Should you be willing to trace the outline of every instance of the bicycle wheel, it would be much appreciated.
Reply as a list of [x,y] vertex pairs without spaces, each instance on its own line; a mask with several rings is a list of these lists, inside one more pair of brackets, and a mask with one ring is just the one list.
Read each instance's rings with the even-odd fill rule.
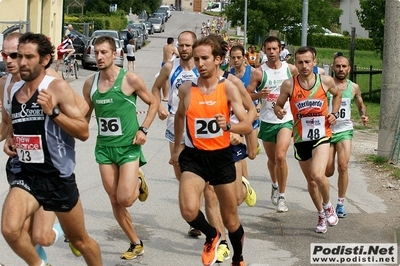
[[62,67],[62,76],[64,80],[68,79],[70,75],[71,72],[69,63],[65,62]]
[[78,79],[79,75],[79,68],[78,63],[75,59],[74,62],[73,69],[75,76],[75,78]]

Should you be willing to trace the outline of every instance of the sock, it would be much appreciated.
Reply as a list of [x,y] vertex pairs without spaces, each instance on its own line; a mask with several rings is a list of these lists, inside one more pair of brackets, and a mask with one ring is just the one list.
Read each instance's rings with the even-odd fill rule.
[[40,266],[46,266],[46,262],[42,260],[42,262]]
[[216,229],[209,224],[205,218],[204,214],[199,210],[199,212],[197,216],[193,221],[187,223],[191,226],[199,230],[204,234],[207,236],[205,237],[210,239],[216,237],[217,233],[216,234]]
[[340,205],[343,205],[344,203],[344,198],[338,198],[338,203],[336,204]]
[[42,260],[42,261],[47,262],[47,255],[43,247],[39,245],[36,244],[35,248],[37,253]]
[[275,189],[279,188],[278,187],[278,183],[272,183],[272,187]]
[[326,215],[325,214],[324,210],[320,210],[322,211],[318,211],[318,215],[321,217]]
[[240,224],[239,228],[234,232],[229,232],[229,238],[231,242],[233,250],[233,254],[232,261],[237,263],[238,262],[243,261],[243,257],[242,254],[243,250],[244,234],[244,230],[241,224]]
[[64,234],[60,224],[59,223],[55,223],[53,226],[53,228],[52,228],[56,235],[55,240],[53,243],[53,244],[57,242]]
[[331,206],[332,205],[330,201],[327,203],[323,203],[323,208],[324,210]]
[[283,197],[285,197],[285,193],[278,193],[278,198],[281,197],[285,198]]

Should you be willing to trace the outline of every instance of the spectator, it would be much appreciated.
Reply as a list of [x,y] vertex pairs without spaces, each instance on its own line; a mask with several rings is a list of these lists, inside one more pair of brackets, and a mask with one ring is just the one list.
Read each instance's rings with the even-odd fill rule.
[[283,41],[281,41],[281,44],[282,50],[280,54],[280,60],[283,61],[287,61],[291,58],[291,54],[288,49],[285,48],[285,42]]
[[67,39],[69,34],[71,34],[72,29],[73,31],[73,27],[70,23],[67,27],[67,29],[65,31],[64,35],[64,39]]

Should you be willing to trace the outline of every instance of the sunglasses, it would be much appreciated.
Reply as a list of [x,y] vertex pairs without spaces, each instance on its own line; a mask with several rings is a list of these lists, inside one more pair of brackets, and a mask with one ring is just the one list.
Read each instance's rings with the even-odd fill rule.
[[8,56],[9,57],[12,59],[16,59],[18,54],[17,52],[7,53],[6,53],[2,51],[1,53],[1,57],[2,56],[4,60],[7,60]]

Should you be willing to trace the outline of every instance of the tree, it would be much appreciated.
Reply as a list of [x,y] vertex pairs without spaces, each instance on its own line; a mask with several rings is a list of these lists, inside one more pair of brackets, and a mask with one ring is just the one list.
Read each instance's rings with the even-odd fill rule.
[[[254,43],[257,36],[267,36],[270,30],[278,30],[286,33],[288,41],[295,44],[299,44],[300,42],[302,15],[302,1],[298,0],[248,0],[248,9],[247,13],[248,19],[247,35],[250,43]],[[338,25],[339,18],[343,11],[338,8],[333,6],[332,3],[337,4],[337,0],[309,0],[309,19],[308,24],[313,26],[309,28],[309,33],[316,32],[322,32],[322,27],[331,29],[332,25]],[[244,11],[244,4],[245,0],[231,0],[231,4],[225,7],[225,13],[231,22],[233,27],[243,25]]]
[[118,10],[123,10],[128,15],[130,8],[132,8],[132,13],[140,14],[145,9],[148,13],[152,13],[160,6],[160,0],[85,0],[86,5],[85,6],[85,11],[95,13],[105,14],[109,14],[109,8],[110,4],[117,4]]
[[374,45],[377,52],[382,56],[383,51],[384,37],[384,30],[385,8],[385,4],[386,4],[385,0],[360,0],[360,10],[356,10],[357,15],[360,23],[362,27],[368,31],[370,36],[373,40]]

